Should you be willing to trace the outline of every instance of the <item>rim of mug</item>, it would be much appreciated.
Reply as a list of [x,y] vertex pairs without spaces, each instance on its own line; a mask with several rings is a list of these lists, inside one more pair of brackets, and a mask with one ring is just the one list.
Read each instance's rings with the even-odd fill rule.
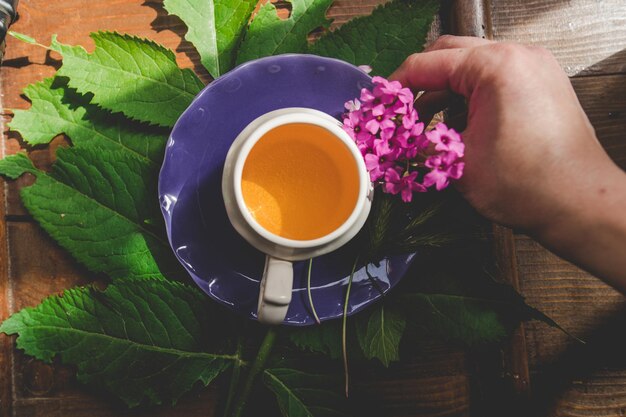
[[[361,212],[361,202],[366,198],[370,182],[362,155],[352,138],[343,130],[341,122],[324,113],[314,109],[302,108],[286,108],[273,111],[280,113],[259,125],[245,140],[235,162],[234,173],[234,183],[235,199],[239,210],[245,221],[262,237],[280,246],[300,249],[305,248],[312,248],[330,243],[346,233],[358,219]],[[251,150],[264,135],[277,127],[295,123],[303,123],[312,124],[324,128],[343,143],[353,156],[359,178],[359,192],[353,209],[350,215],[341,225],[330,233],[315,239],[307,240],[299,240],[286,238],[271,232],[259,224],[249,211],[244,200],[241,184],[244,165]],[[269,112],[254,120],[250,125],[267,116],[274,112]],[[286,112],[293,109],[293,112]]]

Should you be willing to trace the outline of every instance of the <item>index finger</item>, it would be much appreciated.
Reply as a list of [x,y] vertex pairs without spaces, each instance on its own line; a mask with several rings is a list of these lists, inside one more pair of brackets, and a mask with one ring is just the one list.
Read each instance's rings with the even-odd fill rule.
[[469,98],[473,86],[468,81],[468,75],[464,65],[470,50],[463,48],[454,48],[452,49],[444,49],[410,55],[401,65],[389,78],[390,79],[399,81],[402,85],[410,88],[414,90],[424,90],[428,91],[437,90],[450,90]]
[[494,41],[476,37],[464,36],[442,35],[431,44],[425,48],[423,52],[427,52],[444,49],[467,48],[472,48],[494,43]]

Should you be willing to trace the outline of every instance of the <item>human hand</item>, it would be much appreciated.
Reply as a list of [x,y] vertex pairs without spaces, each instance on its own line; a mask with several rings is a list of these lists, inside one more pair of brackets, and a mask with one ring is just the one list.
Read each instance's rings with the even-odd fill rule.
[[[443,109],[448,90],[464,96],[468,103],[467,127],[463,134],[465,145],[465,174],[456,186],[469,202],[482,214],[493,221],[524,230],[558,253],[601,275],[619,275],[618,268],[600,265],[609,244],[626,251],[626,226],[623,219],[610,219],[610,213],[623,212],[626,207],[626,175],[612,162],[599,143],[567,77],[551,54],[544,49],[508,43],[498,43],[475,38],[443,36],[423,53],[411,55],[390,77],[415,90],[428,91],[416,101],[416,109],[440,105]],[[622,265],[622,278],[626,273],[626,265]]]

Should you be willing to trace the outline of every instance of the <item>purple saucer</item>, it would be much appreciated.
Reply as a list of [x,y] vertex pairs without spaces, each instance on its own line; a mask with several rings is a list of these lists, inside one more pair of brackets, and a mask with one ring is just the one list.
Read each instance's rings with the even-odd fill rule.
[[[168,142],[159,180],[159,197],[170,243],[177,257],[200,288],[212,298],[238,312],[255,319],[260,280],[264,265],[264,255],[252,247],[239,236],[228,220],[221,193],[222,170],[229,147],[241,130],[250,122],[264,113],[286,107],[305,107],[317,109],[339,119],[345,102],[358,96],[362,88],[371,86],[370,77],[355,66],[338,60],[309,55],[291,55],[264,58],[243,64],[209,84],[197,97],[176,123]],[[313,303],[321,320],[342,317],[346,287],[352,266],[357,255],[356,244],[349,243],[333,253],[314,259],[311,278]],[[402,278],[411,263],[412,254],[382,259],[378,266],[371,264],[367,268],[377,281],[376,287],[368,279],[364,265],[359,265],[353,280],[348,313],[355,313],[379,298]],[[292,300],[284,324],[305,325],[314,324],[306,291],[307,265],[305,261],[294,264],[294,287]]]

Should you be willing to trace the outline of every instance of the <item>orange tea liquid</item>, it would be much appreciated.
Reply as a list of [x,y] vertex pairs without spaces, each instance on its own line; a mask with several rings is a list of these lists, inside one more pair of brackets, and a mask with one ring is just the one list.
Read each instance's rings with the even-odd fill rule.
[[359,179],[358,168],[351,152],[341,140],[322,127],[305,123],[293,123],[277,127],[262,136],[249,153],[243,168],[242,187],[244,201],[249,211],[258,223],[267,230],[282,237],[297,240],[312,240],[329,234],[346,221],[354,209],[357,202],[359,187]]

